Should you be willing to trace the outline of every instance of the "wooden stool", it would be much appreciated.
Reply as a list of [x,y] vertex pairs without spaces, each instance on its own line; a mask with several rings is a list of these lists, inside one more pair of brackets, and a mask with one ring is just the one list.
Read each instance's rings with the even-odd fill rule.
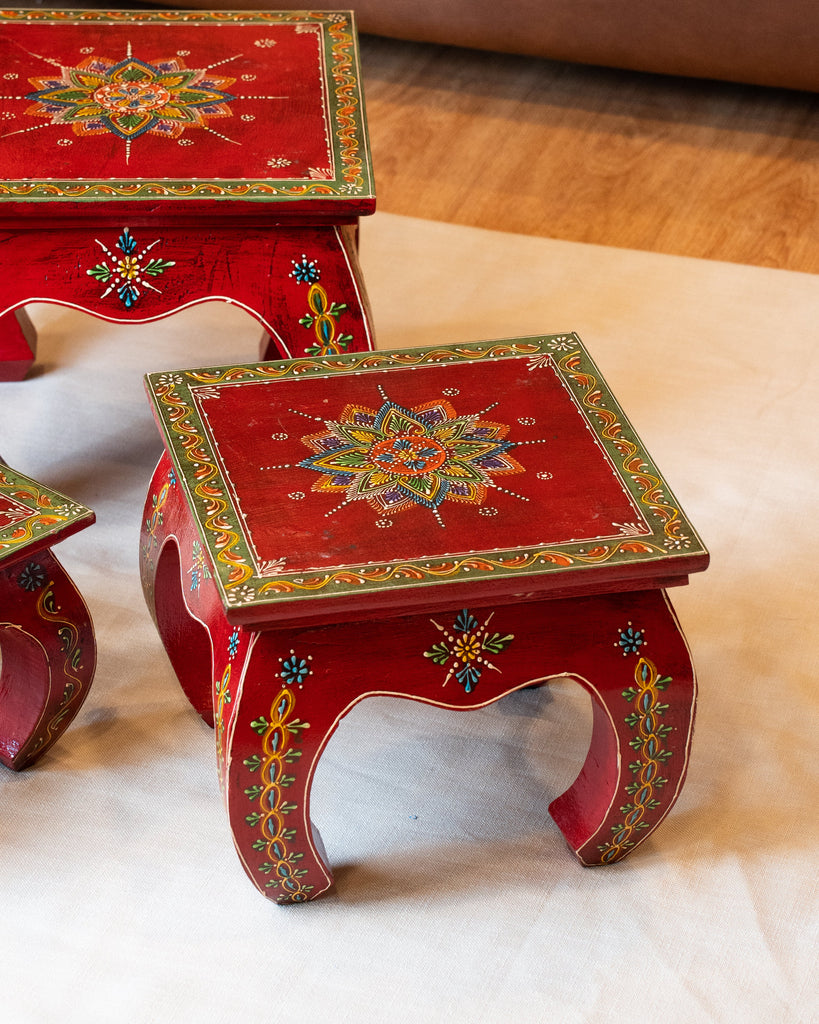
[[89,612],[79,592],[50,549],[53,544],[92,524],[96,518],[90,509],[0,464],[0,762],[18,771],[40,757],[66,729],[85,700],[93,678],[96,661],[94,634]]
[[35,333],[22,306],[33,301],[68,305],[118,323],[143,323],[213,298],[242,306],[264,325],[262,352],[267,358],[372,349],[371,328],[355,247],[357,218],[375,209],[352,15],[338,12],[76,12],[32,9],[0,11],[0,259],[0,380],[20,380],[34,361]]
[[393,695],[453,709],[480,708],[519,688],[569,675],[590,693],[594,710],[593,738],[578,780],[549,809],[583,864],[608,864],[623,858],[653,831],[673,806],[685,778],[695,709],[695,680],[686,644],[663,589],[706,567],[708,555],[575,335],[154,374],[147,384],[167,447],[153,478],[144,518],[141,559],[145,595],[181,684],[197,711],[215,727],[223,790],[240,860],[259,891],[280,902],[308,901],[329,888],[333,877],[309,814],[310,787],[319,757],[341,718],[368,695]]

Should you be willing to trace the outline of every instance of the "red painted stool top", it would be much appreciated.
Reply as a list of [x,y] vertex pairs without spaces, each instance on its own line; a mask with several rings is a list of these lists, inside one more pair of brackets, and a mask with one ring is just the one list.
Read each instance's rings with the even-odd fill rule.
[[226,301],[245,309],[262,324],[261,359],[281,358],[315,350],[321,353],[372,349],[370,317],[357,254],[357,219],[375,208],[353,16],[346,12],[74,11],[32,9],[0,11],[0,263],[15,272],[0,274],[0,381],[22,379],[35,361],[36,333],[23,308],[29,302],[56,302],[123,324],[155,320],[202,301]]
[[152,374],[146,383],[168,451],[213,567],[226,618],[237,625],[314,622],[491,601],[584,595],[684,584],[689,573],[706,568],[708,554],[576,334],[413,350],[391,351]]
[[49,547],[95,522],[95,513],[82,504],[19,473],[0,462],[0,561],[30,555]]
[[142,215],[154,222],[163,217],[252,218],[255,224],[291,218],[339,223],[373,211],[374,195],[360,85],[357,44],[350,12],[76,11],[0,10],[0,222],[18,224],[20,216],[51,219],[82,215],[92,202],[96,224],[105,212],[116,227]]

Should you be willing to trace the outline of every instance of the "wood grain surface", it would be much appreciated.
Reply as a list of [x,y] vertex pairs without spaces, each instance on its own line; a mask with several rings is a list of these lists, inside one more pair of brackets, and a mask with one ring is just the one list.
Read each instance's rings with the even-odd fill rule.
[[363,36],[362,59],[379,210],[531,235],[819,273],[819,98],[816,94],[629,72]]

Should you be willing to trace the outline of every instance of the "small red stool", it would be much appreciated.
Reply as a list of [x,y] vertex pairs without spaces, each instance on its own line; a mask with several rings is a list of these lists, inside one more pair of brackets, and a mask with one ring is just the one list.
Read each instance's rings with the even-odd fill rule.
[[695,708],[695,680],[686,644],[663,589],[707,566],[708,555],[575,334],[478,344],[162,373],[147,379],[166,449],[153,479],[144,518],[141,561],[146,598],[180,682],[197,711],[215,727],[223,789],[238,854],[253,883],[279,903],[310,900],[330,887],[333,878],[309,812],[311,782],[322,751],[343,716],[368,695],[390,695],[455,709],[480,708],[520,688],[569,675],[589,692],[595,713],[591,746],[581,774],[549,810],[583,864],[608,864],[623,858],[656,828],[676,801],[686,774]]
[[51,546],[95,522],[92,510],[20,474],[0,462],[0,763],[19,771],[41,756],[68,726],[84,702],[93,679],[96,657],[93,627],[87,607],[71,579],[50,551]]
[[264,325],[262,351],[268,358],[372,349],[370,321],[356,253],[357,218],[374,211],[374,198],[352,15],[339,12],[218,12],[54,11],[36,9],[0,11],[0,260],[0,380],[22,379],[34,360],[35,333],[23,308],[26,302],[49,302],[75,307],[116,323],[143,323],[211,298],[242,306]]

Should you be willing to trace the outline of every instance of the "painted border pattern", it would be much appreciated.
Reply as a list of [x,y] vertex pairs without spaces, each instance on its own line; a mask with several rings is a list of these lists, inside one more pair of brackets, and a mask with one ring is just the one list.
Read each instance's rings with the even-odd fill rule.
[[67,715],[74,714],[74,706],[83,701],[88,686],[84,684],[79,674],[82,669],[83,648],[76,623],[60,614],[61,609],[55,597],[55,582],[51,580],[43,589],[37,600],[37,614],[42,620],[55,626],[64,658],[64,671],[66,682],[58,707],[39,734],[36,743],[25,754],[29,759],[45,746],[50,745],[60,731],[60,725]]
[[[280,594],[293,599],[342,595],[365,587],[370,591],[459,579],[501,578],[635,561],[652,561],[707,552],[664,483],[576,335],[552,335],[446,347],[363,353],[148,375],[147,382],[165,432],[171,455],[193,498],[193,510],[218,571],[216,575],[228,606],[270,602]],[[634,501],[643,504],[660,525],[651,536],[625,536],[589,543],[577,542],[502,552],[488,552],[391,562],[373,566],[348,566],[314,575],[297,570],[261,578],[222,480],[195,407],[195,390],[222,384],[321,376],[464,361],[513,358],[527,356],[531,370],[548,365],[556,368],[573,393],[578,406]],[[568,339],[570,351],[558,359],[555,354],[565,350]]]
[[70,200],[141,199],[153,201],[157,199],[239,199],[247,201],[289,201],[307,198],[351,198],[373,196],[373,188],[358,70],[357,45],[351,13],[312,11],[161,11],[157,12],[41,10],[34,9],[0,10],[0,23],[25,22],[67,23],[76,21],[205,24],[219,23],[278,24],[318,23],[325,31],[332,57],[331,72],[333,83],[336,156],[342,170],[337,181],[320,180],[290,185],[276,185],[264,180],[159,181],[134,179],[116,183],[105,181],[0,181],[0,204],[5,200]]
[[577,351],[567,355],[560,361],[559,368],[582,390],[582,405],[595,416],[601,425],[600,436],[618,452],[622,460],[622,469],[640,489],[640,500],[656,517],[662,521],[666,547],[681,547],[691,540],[682,531],[683,525],[680,510],[666,500],[664,493],[664,485],[636,443],[627,439],[623,434],[623,426],[618,416],[605,406],[603,391],[594,375],[582,366],[581,352]]
[[230,515],[231,510],[219,472],[212,454],[208,449],[200,426],[191,422],[194,411],[174,390],[182,380],[181,374],[161,374],[153,394],[166,407],[165,417],[177,439],[176,451],[181,447],[185,458],[193,469],[193,483],[186,481],[195,499],[195,508],[204,525],[206,545],[216,566],[219,577],[227,590],[244,585],[253,574],[246,552],[241,550],[241,531]]
[[611,826],[611,840],[599,846],[601,864],[608,864],[623,858],[635,844],[635,835],[651,826],[646,817],[663,805],[658,794],[669,781],[660,775],[663,766],[673,755],[674,751],[662,745],[673,731],[672,725],[662,724],[660,720],[669,705],[660,702],[659,695],[673,682],[669,676],[660,676],[654,662],[640,656],[634,671],[635,685],[623,691],[622,696],[634,709],[624,720],[635,734],[629,742],[640,758],[628,765],[633,779],[624,789],[631,800],[619,808],[624,820]]
[[0,530],[0,559],[19,552],[29,545],[43,541],[80,521],[87,520],[89,525],[94,521],[94,514],[89,508],[39,484],[30,478],[18,473],[4,465],[0,464],[0,494],[4,495],[21,505],[30,509],[31,515]]
[[289,849],[287,844],[296,837],[297,828],[286,825],[285,817],[298,809],[298,805],[288,798],[285,792],[295,781],[295,777],[287,773],[286,766],[298,760],[303,752],[296,747],[309,724],[293,717],[296,700],[294,693],[285,686],[272,702],[269,720],[262,716],[249,724],[261,738],[261,755],[256,754],[242,762],[251,773],[259,772],[258,782],[244,789],[244,793],[258,809],[246,815],[245,822],[261,833],[252,845],[263,859],[255,866],[257,871],[269,877],[264,884],[267,889],[281,889],[275,900],[280,903],[296,903],[308,900],[315,886],[302,880],[308,871],[298,865],[304,854]]

